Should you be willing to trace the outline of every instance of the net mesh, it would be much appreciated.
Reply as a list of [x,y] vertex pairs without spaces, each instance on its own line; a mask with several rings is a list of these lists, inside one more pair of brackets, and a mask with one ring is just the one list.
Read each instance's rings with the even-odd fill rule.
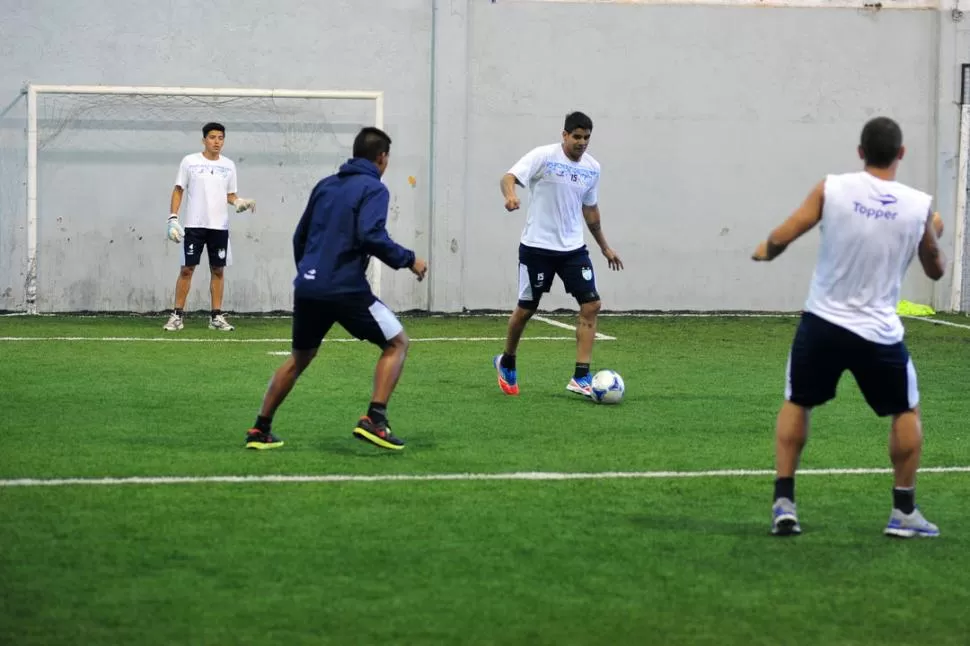
[[[351,154],[353,140],[361,127],[375,124],[374,100],[124,95],[46,94],[38,94],[38,200],[37,311],[160,311],[171,307],[174,273],[181,256],[179,246],[164,240],[164,224],[179,163],[183,155],[202,151],[202,125],[214,120],[227,128],[223,155],[236,162],[239,196],[257,200],[256,213],[230,214],[232,255],[248,261],[232,269],[233,280],[226,283],[226,296],[241,311],[289,310],[291,306],[288,289],[293,273],[291,235],[311,189],[320,178],[335,171]],[[203,282],[194,286],[187,309],[208,307],[208,290]]]

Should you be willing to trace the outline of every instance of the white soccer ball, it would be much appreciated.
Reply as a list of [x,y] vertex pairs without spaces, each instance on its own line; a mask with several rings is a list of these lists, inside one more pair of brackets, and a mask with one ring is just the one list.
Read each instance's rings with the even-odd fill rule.
[[612,370],[601,370],[592,377],[592,398],[595,402],[603,404],[618,404],[623,398],[625,390],[625,385],[621,376],[616,372]]

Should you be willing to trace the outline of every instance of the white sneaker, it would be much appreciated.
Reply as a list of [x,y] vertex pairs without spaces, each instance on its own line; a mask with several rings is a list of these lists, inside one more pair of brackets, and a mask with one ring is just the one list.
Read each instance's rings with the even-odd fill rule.
[[778,536],[784,536],[797,535],[801,533],[801,529],[797,518],[796,507],[795,503],[789,499],[785,498],[779,498],[774,503],[772,509],[772,534]]
[[178,314],[173,312],[167,322],[163,327],[163,330],[168,331],[178,331],[183,329],[184,325],[183,321],[183,317]]
[[890,519],[884,531],[884,535],[904,538],[923,537],[938,537],[941,533],[936,525],[927,521],[917,507],[911,514],[905,514],[898,509],[893,508]]
[[223,314],[219,314],[214,317],[210,318],[209,328],[222,331],[231,331],[235,329],[225,318]]

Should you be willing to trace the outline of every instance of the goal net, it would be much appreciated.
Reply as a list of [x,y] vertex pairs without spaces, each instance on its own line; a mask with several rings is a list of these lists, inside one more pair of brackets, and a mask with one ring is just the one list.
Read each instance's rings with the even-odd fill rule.
[[[293,274],[292,235],[313,185],[352,155],[352,141],[362,126],[383,126],[383,104],[381,92],[320,92],[170,88],[33,87],[28,89],[26,310],[30,312],[89,311],[160,312],[172,307],[182,247],[165,239],[165,224],[176,173],[183,155],[202,151],[202,126],[211,120],[226,126],[226,139],[222,154],[236,163],[239,196],[256,200],[256,212],[230,213],[230,262],[225,290],[225,309],[246,312],[290,311]],[[186,310],[209,309],[208,270],[201,265],[194,278]],[[379,295],[380,262],[372,260],[367,276]]]

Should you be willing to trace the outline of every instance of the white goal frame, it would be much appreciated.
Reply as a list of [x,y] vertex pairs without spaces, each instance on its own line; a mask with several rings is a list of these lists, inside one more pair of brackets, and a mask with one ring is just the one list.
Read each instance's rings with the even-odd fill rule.
[[[37,314],[37,254],[38,232],[37,197],[38,177],[38,94],[135,95],[215,97],[234,97],[300,99],[371,100],[375,103],[374,126],[384,129],[384,93],[380,91],[327,91],[272,89],[177,87],[147,86],[65,85],[48,85],[28,83],[21,92],[26,95],[27,119],[27,229],[26,310],[28,314]],[[381,262],[372,257],[372,287],[376,295],[380,298]]]
[[967,234],[965,223],[967,218],[968,198],[968,172],[970,172],[970,103],[964,103],[961,107],[960,132],[959,141],[956,198],[954,236],[954,251],[953,274],[949,304],[950,310],[954,312],[960,311],[963,287],[963,271],[967,242]]

